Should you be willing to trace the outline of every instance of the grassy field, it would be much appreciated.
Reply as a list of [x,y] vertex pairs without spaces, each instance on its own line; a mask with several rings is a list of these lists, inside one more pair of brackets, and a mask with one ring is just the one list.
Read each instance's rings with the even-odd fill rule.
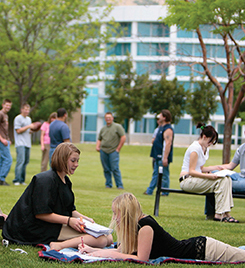
[[[104,179],[98,153],[95,150],[95,145],[91,144],[77,144],[82,152],[80,159],[80,164],[76,172],[71,178],[76,199],[77,210],[91,217],[98,223],[108,226],[111,218],[111,202],[116,196],[125,191],[134,193],[141,203],[145,213],[153,215],[155,195],[151,196],[147,196],[143,194],[150,182],[152,170],[152,162],[149,156],[150,150],[150,146],[129,146],[125,145],[122,149],[120,156],[120,166],[122,173],[125,190],[119,190],[115,188],[110,189],[106,189],[104,185]],[[159,215],[157,218],[158,222],[171,234],[178,239],[185,239],[193,236],[204,235],[218,239],[235,246],[245,245],[245,214],[244,212],[245,200],[234,199],[235,206],[232,211],[232,215],[236,218],[240,220],[241,224],[234,224],[206,221],[204,214],[204,196],[198,196],[171,194],[167,197],[162,197],[160,203]],[[38,248],[23,246],[12,245],[8,248],[0,247],[0,267],[50,267],[54,268],[59,267],[77,267],[81,265],[80,263],[65,264],[52,261],[48,262],[43,260],[38,257]],[[13,186],[12,181],[14,177],[15,160],[16,156],[14,147],[12,145],[11,150],[13,158],[13,164],[6,181],[10,183],[10,187],[0,186],[0,207],[5,213],[9,213],[12,207],[18,199],[24,190],[26,186]],[[179,188],[178,180],[184,153],[186,148],[174,148],[174,161],[170,166],[171,188]],[[40,165],[41,151],[40,146],[36,145],[31,148],[31,159],[27,169],[26,182],[29,183],[33,175],[40,172]],[[120,262],[121,263],[102,263],[86,264],[87,267],[140,267],[136,264]],[[221,156],[222,152],[219,150],[211,150],[209,159],[206,165],[221,164]],[[16,253],[9,250],[9,248],[22,248],[28,252],[28,255]],[[168,267],[193,267],[193,265],[173,264],[164,264]],[[245,265],[236,265],[236,267],[245,267]],[[225,267],[229,267],[233,265],[225,265]]]

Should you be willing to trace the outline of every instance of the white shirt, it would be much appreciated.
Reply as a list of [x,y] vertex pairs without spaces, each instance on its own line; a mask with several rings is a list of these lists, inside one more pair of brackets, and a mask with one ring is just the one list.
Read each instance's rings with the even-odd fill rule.
[[201,168],[205,163],[209,157],[209,149],[208,147],[205,155],[204,153],[201,146],[198,141],[194,141],[188,148],[185,153],[183,163],[181,172],[183,172],[183,171],[188,173],[189,172],[190,156],[192,152],[196,152],[198,156],[198,158],[195,170],[199,172],[202,172]]

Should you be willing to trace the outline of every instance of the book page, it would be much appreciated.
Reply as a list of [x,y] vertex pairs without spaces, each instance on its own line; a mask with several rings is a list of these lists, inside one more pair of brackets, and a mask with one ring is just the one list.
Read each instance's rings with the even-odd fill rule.
[[219,177],[223,177],[231,175],[237,172],[234,171],[225,169],[223,170],[221,170],[213,173],[215,174]]
[[83,219],[83,223],[84,222],[86,227],[85,228],[86,232],[87,231],[89,230],[94,232],[95,233],[105,234],[107,235],[111,234],[113,230],[109,228],[96,223],[93,223],[85,219]]

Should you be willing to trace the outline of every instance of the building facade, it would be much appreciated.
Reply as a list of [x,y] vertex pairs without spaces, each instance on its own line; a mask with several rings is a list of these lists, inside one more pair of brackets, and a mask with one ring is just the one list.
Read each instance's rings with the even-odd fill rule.
[[[167,12],[166,6],[158,5],[136,6],[118,6],[114,7],[108,19],[114,18],[120,25],[122,36],[113,38],[111,43],[106,44],[107,48],[106,52],[102,51],[98,57],[98,62],[107,62],[125,59],[128,51],[131,55],[134,68],[138,74],[149,73],[152,80],[159,80],[163,72],[168,80],[172,80],[176,77],[181,84],[188,90],[196,85],[190,83],[191,76],[197,79],[201,79],[196,72],[182,63],[184,62],[189,63],[195,61],[201,60],[201,51],[198,39],[195,32],[190,32],[179,30],[176,26],[168,27],[157,20],[166,16]],[[78,113],[81,118],[81,123],[80,142],[95,142],[101,127],[105,124],[103,116],[108,110],[105,104],[109,100],[105,93],[105,82],[102,80],[106,77],[113,77],[113,68],[106,68],[105,71],[100,73],[101,81],[97,83],[87,84],[86,89],[88,96],[84,101]],[[141,121],[130,122],[130,144],[149,144],[156,124],[155,115],[147,113],[143,117]],[[188,146],[193,140],[197,139],[198,133],[195,128],[189,115],[186,113],[174,127],[175,135],[175,146]],[[212,33],[210,27],[203,26],[202,32],[207,46],[209,56],[221,61],[225,57],[225,53],[222,40],[219,36]],[[219,134],[219,142],[221,145],[223,136],[224,124],[224,119],[223,112],[218,95],[216,100],[220,103],[217,111],[211,118],[211,124],[215,127]],[[241,143],[242,137],[242,132],[238,119],[234,122],[232,136],[232,143],[235,147]],[[227,82],[226,74],[219,65],[212,65],[212,71],[220,82]],[[237,39],[240,40],[242,31],[237,31]],[[170,63],[181,61],[177,64]],[[77,125],[77,114],[75,123]],[[112,43],[117,43],[113,47]]]

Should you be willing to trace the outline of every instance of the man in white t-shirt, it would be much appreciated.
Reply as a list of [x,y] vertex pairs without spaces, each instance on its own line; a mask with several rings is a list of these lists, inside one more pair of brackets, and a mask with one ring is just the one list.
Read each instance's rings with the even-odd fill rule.
[[13,181],[14,185],[19,185],[21,184],[26,185],[25,180],[26,167],[29,162],[30,155],[31,141],[31,134],[30,129],[34,127],[31,118],[28,116],[30,112],[30,105],[26,103],[24,103],[21,107],[21,113],[15,117],[14,122],[14,135],[15,141],[16,155],[17,153],[16,159],[15,174],[15,178]]

